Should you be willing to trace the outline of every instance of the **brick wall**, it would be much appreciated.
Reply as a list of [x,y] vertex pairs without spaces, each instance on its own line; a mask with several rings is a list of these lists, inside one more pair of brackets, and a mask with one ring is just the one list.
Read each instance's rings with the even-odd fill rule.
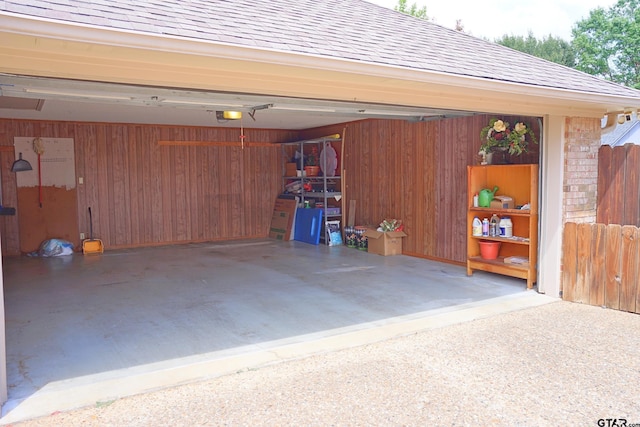
[[601,130],[601,120],[596,118],[584,118],[568,117],[565,124],[565,175],[563,189],[563,217],[565,222],[588,223],[596,223],[598,162],[598,151],[600,146]]

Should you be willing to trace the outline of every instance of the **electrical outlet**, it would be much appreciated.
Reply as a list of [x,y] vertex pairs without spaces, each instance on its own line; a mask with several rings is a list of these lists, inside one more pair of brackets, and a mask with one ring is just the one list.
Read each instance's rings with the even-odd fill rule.
[[85,233],[80,233],[80,239],[83,240],[85,239]]

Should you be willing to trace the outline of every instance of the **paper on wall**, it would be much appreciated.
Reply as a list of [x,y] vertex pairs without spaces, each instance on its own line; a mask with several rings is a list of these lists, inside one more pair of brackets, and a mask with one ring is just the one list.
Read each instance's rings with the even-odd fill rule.
[[[66,187],[68,189],[72,189],[76,187],[75,166],[74,143],[73,138],[40,138],[44,151],[40,157],[42,186]],[[22,153],[22,158],[30,163],[32,167],[31,171],[16,172],[16,181],[18,187],[36,187],[39,185],[38,172],[38,156],[34,149],[34,143],[35,137],[14,137],[15,159],[19,159],[19,154]]]

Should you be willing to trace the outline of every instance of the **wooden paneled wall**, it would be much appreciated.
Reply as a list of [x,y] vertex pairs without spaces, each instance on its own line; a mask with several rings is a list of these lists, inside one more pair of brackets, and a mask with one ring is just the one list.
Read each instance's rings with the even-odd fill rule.
[[347,169],[347,199],[355,199],[357,206],[357,221],[364,225],[376,225],[386,218],[399,218],[404,222],[407,236],[404,240],[403,253],[462,263],[466,258],[466,166],[474,161],[478,149],[477,136],[484,120],[477,118],[465,118],[416,123],[405,121],[380,120],[358,123],[348,128],[345,165]]
[[[88,207],[92,208],[94,237],[102,239],[107,249],[163,244],[257,237],[267,236],[274,200],[280,189],[281,156],[279,145],[250,145],[256,142],[279,142],[295,139],[298,133],[293,131],[245,130],[246,148],[215,142],[239,142],[239,129],[234,129],[95,123],[47,122],[16,120],[0,120],[0,145],[13,146],[13,136],[36,137],[66,137],[74,139],[77,177],[83,179],[83,184],[78,185],[78,203],[79,232],[89,233]],[[14,157],[12,152],[2,152],[1,161],[5,206],[16,200],[15,174],[8,172]],[[19,254],[17,219],[5,216],[2,221],[3,254]],[[212,145],[158,145],[160,140],[212,142]]]
[[[239,141],[239,129],[233,129],[93,123],[64,123],[11,120],[0,120],[0,145],[13,145],[13,136],[74,137],[77,175],[84,178],[84,184],[78,186],[78,215],[81,233],[89,230],[87,209],[90,205],[94,213],[94,235],[104,241],[107,249],[182,242],[259,237],[267,236],[274,200],[281,188],[282,157],[279,145],[246,147],[218,145],[159,145],[157,141]],[[245,130],[247,142],[280,142],[314,138],[345,131],[344,163],[346,171],[346,191],[343,209],[351,199],[356,200],[356,224],[376,225],[385,218],[398,218],[404,221],[408,237],[404,239],[403,253],[462,264],[466,258],[466,166],[477,161],[480,131],[492,116],[479,115],[424,122],[412,122],[401,120],[365,120],[302,131]],[[18,225],[14,218],[6,217],[1,221],[4,254],[18,254]],[[13,160],[13,153],[0,152],[4,195],[5,200],[15,200],[15,175],[7,171]],[[514,161],[537,163],[537,146],[529,156]]]
[[563,254],[562,263],[563,267],[561,284],[562,296],[564,300],[636,313],[640,313],[640,266],[638,256],[640,249],[640,229],[634,225],[604,224],[586,224],[566,223],[563,232]]
[[[398,218],[404,222],[407,235],[403,243],[403,254],[436,259],[461,264],[466,263],[466,207],[467,194],[466,166],[477,162],[477,155],[480,145],[479,132],[493,116],[479,115],[423,122],[413,122],[401,120],[367,120],[346,124],[345,141],[346,196],[342,207],[347,208],[350,200],[356,200],[356,225],[376,225],[386,218]],[[301,138],[312,138],[342,132],[343,125],[308,130],[301,134]],[[534,145],[528,154],[519,158],[511,159],[513,163],[538,163],[539,146]],[[536,136],[540,135],[539,126],[535,118],[499,116],[513,123],[524,120],[532,126]]]
[[598,158],[598,185],[597,222],[605,224],[615,224],[640,226],[640,145],[628,144],[616,147],[603,146],[599,149]]

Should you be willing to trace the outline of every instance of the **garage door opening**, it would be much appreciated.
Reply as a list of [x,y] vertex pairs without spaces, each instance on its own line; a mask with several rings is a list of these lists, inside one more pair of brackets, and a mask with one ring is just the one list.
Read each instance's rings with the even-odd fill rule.
[[[252,106],[279,103],[256,95],[232,94],[225,105],[206,104],[201,93],[184,93],[184,98],[151,97],[151,88],[138,88],[131,101],[146,97],[148,105],[130,105],[112,86],[101,86],[103,102],[96,101],[97,90],[67,82],[45,100],[39,120],[16,110],[11,118],[0,118],[8,136],[74,138],[77,193],[78,234],[88,231],[87,207],[94,209],[94,233],[105,243],[106,251],[99,259],[74,255],[70,259],[4,257],[9,398],[4,412],[8,418],[34,407],[45,408],[62,389],[96,401],[120,397],[124,390],[140,391],[209,375],[304,355],[306,345],[319,352],[344,344],[354,345],[354,334],[369,335],[372,327],[394,336],[431,323],[442,314],[461,321],[475,317],[480,306],[512,307],[508,301],[532,298],[521,280],[480,272],[467,278],[463,265],[466,249],[465,204],[466,166],[476,161],[479,131],[493,115],[464,112],[446,112],[416,107],[352,104],[352,113],[341,112],[334,101],[289,99],[295,109],[269,108],[255,110],[256,121],[245,115],[242,123],[245,139],[258,144],[244,149],[224,142],[239,141],[239,122],[214,120],[215,109],[246,101]],[[280,242],[266,239],[274,201],[283,188],[283,161],[280,143],[338,133],[346,127],[346,184],[358,207],[357,223],[375,224],[388,217],[401,218],[408,227],[403,257],[381,257],[342,247],[313,246],[298,242]],[[9,218],[3,230],[3,252],[10,255],[23,228],[15,218]],[[8,203],[17,202],[16,179],[3,171],[3,196]],[[168,107],[161,99],[182,100],[187,108]],[[211,144],[163,144],[159,141],[215,142]],[[13,153],[0,151],[4,165],[13,160]],[[90,386],[99,383],[104,394],[96,395]],[[16,271],[28,271],[34,275],[22,280]],[[522,161],[538,160],[536,151]]]

